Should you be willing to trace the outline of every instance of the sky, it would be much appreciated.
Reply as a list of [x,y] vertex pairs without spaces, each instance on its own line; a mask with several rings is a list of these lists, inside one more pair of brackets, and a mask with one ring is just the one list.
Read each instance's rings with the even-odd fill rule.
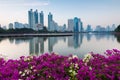
[[9,23],[14,23],[16,21],[23,23],[28,23],[28,10],[32,9],[34,10],[38,9],[39,12],[43,11],[45,16],[45,24],[47,27],[47,17],[49,12],[51,12],[53,15],[53,19],[60,25],[67,24],[67,20],[70,19],[74,19],[72,18],[77,17],[81,18],[82,22],[83,22],[83,26],[85,27],[89,24],[93,26],[94,27],[98,25],[100,25],[106,27],[108,25],[116,24],[116,26],[120,24],[120,4],[119,6],[120,0],[0,0],[0,23],[3,27],[4,25],[8,26]]

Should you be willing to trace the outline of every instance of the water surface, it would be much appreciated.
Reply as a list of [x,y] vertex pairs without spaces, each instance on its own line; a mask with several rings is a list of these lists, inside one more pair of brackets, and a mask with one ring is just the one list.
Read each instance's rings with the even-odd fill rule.
[[62,55],[68,55],[72,54],[77,55],[82,58],[84,55],[90,52],[101,53],[105,52],[105,50],[110,49],[111,49],[115,48],[120,49],[120,41],[119,37],[117,37],[111,34],[92,34],[83,33],[79,34],[75,34],[72,36],[55,37],[16,37],[4,38],[0,38],[0,54],[7,56],[7,58],[13,59],[17,59],[21,56],[36,55],[40,55],[44,53],[50,53],[54,52],[59,54]]

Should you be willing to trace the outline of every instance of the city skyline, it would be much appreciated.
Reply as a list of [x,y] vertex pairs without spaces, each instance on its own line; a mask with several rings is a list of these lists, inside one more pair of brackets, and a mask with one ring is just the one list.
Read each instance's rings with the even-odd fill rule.
[[9,0],[3,0],[5,1],[0,1],[0,11],[1,9],[0,17],[0,23],[3,27],[4,25],[8,26],[9,23],[12,23],[17,21],[20,22],[24,23],[28,23],[28,15],[27,11],[32,8],[33,9],[38,9],[38,11],[43,11],[45,15],[45,24],[43,25],[47,26],[48,24],[48,20],[47,22],[48,17],[48,13],[51,12],[54,16],[54,20],[60,25],[67,24],[68,19],[75,18],[73,17],[78,17],[82,19],[84,27],[85,26],[87,26],[89,24],[94,27],[96,27],[98,25],[105,26],[114,24],[118,25],[120,20],[120,13],[119,9],[120,7],[119,3],[120,1],[118,0],[100,0],[102,1],[94,0],[85,0],[87,1],[79,0],[75,0],[77,1],[71,0],[59,0],[61,1],[55,0],[33,0],[35,1],[29,0],[13,0],[7,1]]

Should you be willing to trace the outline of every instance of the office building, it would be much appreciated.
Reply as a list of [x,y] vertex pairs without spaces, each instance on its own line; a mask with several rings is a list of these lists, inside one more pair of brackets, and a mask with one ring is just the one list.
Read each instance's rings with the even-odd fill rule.
[[111,31],[111,29],[109,25],[106,27],[106,31]]
[[87,25],[86,33],[87,32],[91,32],[92,30],[91,25]]
[[9,26],[8,24],[9,29],[13,29],[13,23],[9,23]]
[[43,11],[41,11],[40,16],[40,23],[43,27],[44,25],[44,15]]
[[18,22],[14,22],[14,28],[17,29],[25,28],[23,24]]
[[28,12],[28,22],[31,29],[34,29],[34,24],[35,26],[34,22],[35,24],[34,19],[34,13],[32,9],[29,11]]
[[38,10],[37,10],[35,11],[34,12],[34,19],[35,21],[34,20],[35,24],[38,24]]
[[53,19],[53,15],[50,13],[49,12],[48,19],[48,30],[51,31],[51,27],[53,27],[49,24],[52,24]]
[[107,29],[99,25],[97,25],[95,31],[99,32],[103,31],[107,31],[105,30]]
[[83,32],[83,30],[84,32],[83,23],[80,19],[80,32]]
[[74,20],[72,19],[68,19],[68,31],[72,31],[73,33],[74,27]]
[[54,21],[50,21],[50,26],[49,31],[58,31],[59,29],[58,24]]
[[116,28],[115,24],[113,24],[111,28],[111,31],[114,31]]
[[24,25],[23,24],[18,22],[14,22],[14,27],[15,29],[19,29],[24,28]]
[[74,19],[74,32],[80,32],[80,19],[76,17]]

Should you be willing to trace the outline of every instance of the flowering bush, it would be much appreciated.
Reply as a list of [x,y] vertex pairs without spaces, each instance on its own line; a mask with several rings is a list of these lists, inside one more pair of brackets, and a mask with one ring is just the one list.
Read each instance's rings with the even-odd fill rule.
[[61,56],[57,54],[51,53],[53,54],[44,54],[40,56],[31,56],[25,57],[23,56],[19,58],[21,59],[15,60],[10,59],[8,60],[3,59],[5,58],[0,57],[0,80],[37,80],[120,80],[120,50],[114,49],[112,50],[108,50],[104,53],[106,54],[105,56],[98,54],[91,53],[87,55],[86,55],[84,59],[80,59],[76,56]]

